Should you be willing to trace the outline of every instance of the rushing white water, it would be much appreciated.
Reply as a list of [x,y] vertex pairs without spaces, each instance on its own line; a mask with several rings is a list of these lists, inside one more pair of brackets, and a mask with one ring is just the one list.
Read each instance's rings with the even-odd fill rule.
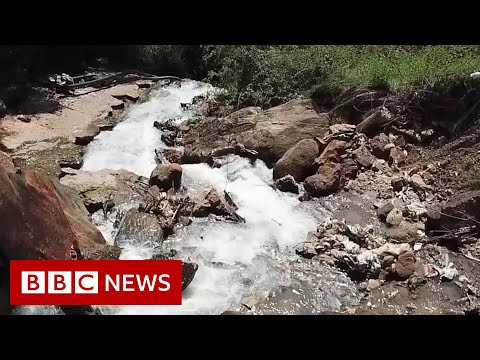
[[[305,240],[307,233],[315,229],[318,222],[324,215],[320,209],[309,208],[292,194],[282,193],[272,187],[272,172],[259,160],[253,166],[247,160],[231,155],[220,168],[212,168],[205,164],[183,165],[184,172],[182,182],[189,192],[193,193],[208,185],[212,185],[221,192],[227,190],[232,196],[238,207],[238,213],[247,221],[243,224],[230,223],[209,218],[194,220],[193,224],[182,229],[166,243],[179,250],[179,256],[183,259],[190,259],[200,265],[193,281],[183,294],[183,304],[179,306],[125,306],[108,310],[120,314],[217,314],[229,309],[238,309],[244,297],[253,296],[265,297],[273,290],[290,286],[294,294],[302,294],[307,286],[313,311],[324,309],[338,309],[344,301],[350,301],[347,280],[330,270],[331,287],[318,288],[318,280],[298,275],[300,266],[304,266],[292,250],[293,246]],[[160,141],[160,132],[152,126],[154,121],[162,122],[174,117],[179,122],[192,116],[191,112],[183,110],[180,104],[190,102],[194,96],[204,94],[212,88],[208,85],[192,81],[183,81],[180,86],[169,86],[153,91],[148,101],[131,107],[125,115],[125,119],[111,131],[100,134],[88,147],[85,156],[83,170],[125,169],[147,177],[156,166],[154,149],[166,146]],[[141,245],[123,249],[122,259],[145,259],[151,256],[153,250]],[[99,223],[99,228],[110,242],[115,229]]]
[[111,131],[105,131],[98,135],[89,145],[84,159],[83,170],[92,171],[104,169],[126,169],[143,176],[149,177],[151,172],[156,166],[154,149],[165,147],[160,138],[159,131],[153,127],[154,121],[164,122],[170,118],[180,122],[190,117],[192,113],[181,108],[181,103],[189,103],[193,97],[203,94],[212,89],[211,85],[190,81],[176,86],[170,86],[152,91],[150,100],[140,104],[130,107],[124,116],[124,120]]

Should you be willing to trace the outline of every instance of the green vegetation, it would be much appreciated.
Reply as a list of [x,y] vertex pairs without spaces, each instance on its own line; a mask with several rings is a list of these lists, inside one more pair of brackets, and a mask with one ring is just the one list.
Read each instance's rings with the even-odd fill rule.
[[59,72],[73,73],[84,71],[86,65],[96,65],[95,60],[101,57],[108,58],[108,67],[121,69],[133,68],[161,75],[173,75],[209,81],[229,91],[228,102],[236,107],[252,105],[267,107],[276,105],[300,94],[311,95],[334,101],[340,95],[350,94],[357,89],[373,88],[396,91],[401,90],[437,90],[458,85],[462,86],[464,80],[471,72],[480,71],[480,45],[463,46],[351,45],[241,45],[119,45],[111,46],[97,45],[93,46],[10,46],[0,50],[1,82],[6,86],[13,81],[27,80],[46,73]]
[[255,105],[267,107],[280,103],[298,94],[335,95],[354,89],[369,87],[393,90],[433,89],[463,81],[471,72],[480,71],[480,46],[383,46],[371,45],[365,46],[353,45],[276,46],[207,46],[204,50],[204,59],[208,74],[208,80],[229,90],[231,102],[237,106]]

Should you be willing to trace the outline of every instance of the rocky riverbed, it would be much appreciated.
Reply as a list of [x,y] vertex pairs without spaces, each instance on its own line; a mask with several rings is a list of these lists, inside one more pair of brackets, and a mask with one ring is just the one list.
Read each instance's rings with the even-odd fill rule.
[[[180,307],[127,307],[97,309],[103,313],[162,313],[321,314],[327,312],[358,314],[419,314],[478,313],[479,247],[477,232],[479,191],[453,193],[435,181],[443,171],[439,151],[427,147],[435,133],[423,130],[376,128],[376,121],[388,122],[390,114],[384,108],[367,115],[359,125],[316,111],[310,99],[300,98],[270,109],[246,108],[221,117],[212,116],[215,89],[208,85],[187,80],[168,85],[159,83],[147,91],[144,83],[119,86],[63,100],[62,109],[53,114],[37,114],[28,118],[8,117],[0,121],[2,196],[0,229],[13,235],[2,241],[0,252],[3,261],[14,258],[64,259],[81,258],[160,259],[179,258],[184,260],[184,304]],[[62,199],[51,216],[40,220],[30,215],[52,207],[53,199]],[[23,313],[53,311],[45,308],[26,308]],[[58,241],[45,243],[46,233]],[[33,206],[27,199],[33,196],[39,199]],[[12,196],[19,187],[24,197]]]

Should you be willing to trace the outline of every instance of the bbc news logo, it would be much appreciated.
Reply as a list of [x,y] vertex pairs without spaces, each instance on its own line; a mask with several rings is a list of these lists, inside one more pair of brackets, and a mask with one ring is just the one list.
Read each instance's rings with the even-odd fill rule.
[[11,260],[10,265],[10,305],[182,305],[182,264],[180,260],[84,260],[80,261],[60,260]]

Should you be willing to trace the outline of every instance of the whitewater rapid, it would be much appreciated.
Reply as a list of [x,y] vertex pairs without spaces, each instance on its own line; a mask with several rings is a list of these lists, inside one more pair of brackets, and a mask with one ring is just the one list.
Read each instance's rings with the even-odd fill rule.
[[[238,212],[247,222],[240,224],[210,219],[194,219],[191,225],[183,228],[166,240],[165,245],[177,250],[180,258],[198,263],[199,268],[194,279],[184,292],[182,306],[128,306],[103,308],[105,313],[124,314],[218,314],[226,310],[239,309],[244,300],[252,297],[263,298],[275,293],[288,297],[278,309],[273,304],[266,313],[299,313],[298,308],[306,308],[305,313],[313,313],[323,310],[338,310],[344,304],[354,301],[349,279],[337,272],[317,265],[313,268],[295,255],[294,246],[304,241],[309,231],[314,231],[318,223],[327,215],[321,207],[299,201],[296,195],[278,191],[272,185],[272,170],[267,168],[264,163],[258,160],[252,165],[248,160],[229,155],[220,168],[212,168],[205,164],[183,165],[182,185],[192,194],[208,185],[213,185],[219,192],[228,191],[238,206]],[[190,103],[195,96],[207,94],[213,88],[207,84],[187,80],[177,84],[165,86],[152,91],[147,101],[134,105],[127,110],[122,121],[112,130],[101,133],[88,146],[85,153],[83,170],[94,171],[104,169],[125,169],[148,178],[156,165],[155,148],[168,148],[162,143],[160,131],[152,126],[154,121],[163,122],[173,118],[179,123],[193,116],[193,112],[182,108],[180,103]],[[121,259],[148,259],[154,250],[143,245],[123,249]],[[110,223],[98,223],[98,227],[110,242],[114,238],[115,230]],[[298,302],[292,305],[289,299],[296,296]]]

